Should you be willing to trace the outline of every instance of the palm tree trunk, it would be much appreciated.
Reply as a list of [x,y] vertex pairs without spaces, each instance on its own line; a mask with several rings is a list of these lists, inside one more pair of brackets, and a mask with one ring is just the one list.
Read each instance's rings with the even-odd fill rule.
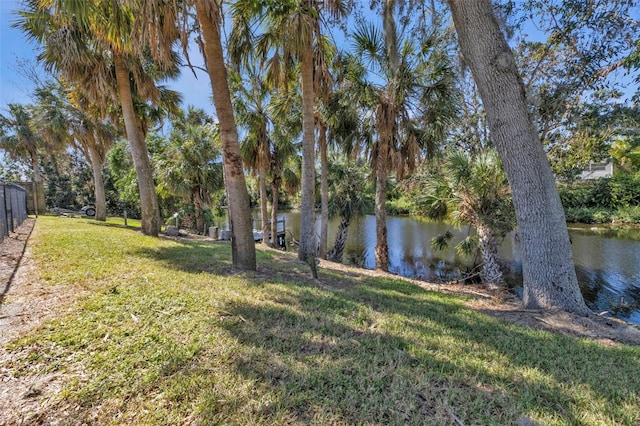
[[262,242],[266,244],[268,240],[269,236],[268,217],[268,199],[266,181],[266,170],[262,165],[258,175],[259,180],[260,200],[261,215],[261,219],[263,238]]
[[29,154],[31,159],[32,166],[32,170],[34,175],[34,182],[38,183],[42,183],[42,179],[40,171],[40,166],[38,157],[37,152],[33,151],[32,153],[30,150]]
[[203,206],[204,203],[201,195],[200,194],[200,189],[193,192],[193,198],[195,221],[195,227],[198,234],[202,233],[206,233],[204,229]]
[[328,256],[328,260],[335,262],[341,263],[348,235],[348,230],[350,223],[350,221],[344,217],[341,217],[341,221],[339,225],[334,246]]
[[277,217],[279,197],[279,185],[274,183],[272,186],[272,200],[271,223],[271,247],[278,248],[277,233]]
[[376,267],[384,271],[388,271],[389,267],[389,261],[386,220],[387,216],[386,211],[386,205],[387,165],[389,153],[389,146],[392,135],[392,121],[389,105],[383,104],[378,107],[376,120],[379,134],[375,167],[376,171],[375,213],[376,219],[376,246],[375,251]]
[[314,101],[312,48],[311,35],[302,52],[301,76],[302,84],[303,124],[302,169],[302,177],[300,241],[298,252],[298,259],[315,263],[316,249],[316,242],[314,225],[315,175]]
[[35,150],[32,152],[30,152],[32,163],[32,168],[34,175],[33,194],[34,208],[34,212],[37,217],[39,213],[38,204],[38,190],[42,183],[42,179],[40,171],[39,159]]
[[495,234],[490,227],[482,223],[475,224],[478,235],[482,259],[482,266],[480,274],[482,282],[490,289],[497,289],[505,286],[502,269],[499,262],[498,247],[499,245]]
[[321,223],[319,249],[319,257],[324,259],[327,255],[328,221],[329,221],[328,194],[328,169],[327,146],[327,136],[326,138],[327,128],[320,120],[319,127],[319,147],[321,162]]
[[256,270],[255,240],[253,236],[249,197],[247,190],[231,100],[219,29],[218,6],[217,2],[202,0],[195,0],[197,17],[203,38],[203,47],[206,64],[212,88],[215,107],[220,125],[226,190],[227,189],[232,249],[232,260],[234,267],[244,270]]
[[142,218],[141,229],[144,235],[158,236],[161,224],[159,207],[147,148],[136,115],[132,98],[128,69],[121,55],[114,54],[114,60],[118,89],[127,137],[130,143],[134,165],[137,177],[141,203],[141,214]]
[[89,144],[88,148],[91,166],[92,168],[94,183],[95,207],[96,211],[95,220],[100,221],[106,221],[106,198],[102,170],[102,161],[95,147],[91,144]]
[[535,309],[560,309],[585,315],[589,313],[579,289],[575,272],[563,208],[557,190],[554,176],[536,130],[530,118],[524,86],[510,49],[500,30],[494,14],[491,0],[447,0],[450,6],[462,53],[472,72],[486,110],[492,139],[500,156],[511,187],[519,230],[523,268],[523,301],[526,308]]

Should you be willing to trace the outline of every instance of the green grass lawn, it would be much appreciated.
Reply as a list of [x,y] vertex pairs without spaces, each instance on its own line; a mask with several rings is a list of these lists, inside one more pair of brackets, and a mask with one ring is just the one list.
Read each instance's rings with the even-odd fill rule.
[[176,425],[185,424],[222,425],[343,424],[366,425],[514,424],[523,417],[543,424],[576,425],[640,425],[640,347],[621,345],[606,347],[595,342],[531,330],[483,315],[465,307],[463,298],[426,291],[408,282],[320,270],[320,283],[311,281],[308,266],[295,260],[293,255],[270,250],[258,250],[258,273],[235,273],[231,268],[229,243],[149,238],[123,226],[116,218],[103,225],[90,220],[39,217],[30,242],[41,278],[52,285],[69,284],[86,294],[74,310],[4,349],[15,352],[15,374],[51,373],[69,374],[69,381],[57,396],[61,406],[77,406],[76,411],[56,413],[62,425],[71,418],[93,424]]

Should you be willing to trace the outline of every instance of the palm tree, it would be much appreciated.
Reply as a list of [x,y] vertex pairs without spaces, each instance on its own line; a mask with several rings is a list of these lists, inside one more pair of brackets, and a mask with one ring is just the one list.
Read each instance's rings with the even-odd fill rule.
[[39,135],[34,129],[35,125],[34,121],[33,114],[26,106],[19,104],[8,104],[8,115],[0,114],[0,128],[2,129],[0,141],[0,147],[8,153],[13,159],[22,159],[30,163],[35,185],[42,184],[42,178],[40,168],[40,162],[38,153],[39,147],[44,143]]
[[364,190],[367,180],[364,169],[362,165],[341,161],[332,161],[330,168],[330,185],[329,209],[331,217],[339,216],[340,220],[334,246],[328,255],[328,259],[335,262],[341,262],[348,235],[348,230],[352,219],[363,216],[373,209],[373,200],[367,196],[367,191]]
[[235,114],[239,123],[246,128],[247,134],[241,145],[241,150],[245,166],[251,170],[258,177],[259,185],[262,230],[264,235],[263,242],[268,242],[268,233],[267,184],[266,180],[269,166],[271,161],[271,149],[268,135],[269,119],[267,112],[267,104],[270,92],[263,75],[254,62],[244,69],[244,76],[239,72],[233,71],[229,73],[229,85],[233,94]]
[[[345,14],[341,0],[290,0],[275,2],[256,0],[241,0],[234,4],[235,21],[241,25],[237,26],[232,39],[236,52],[248,52],[248,46],[256,45],[258,52],[267,64],[272,81],[277,82],[285,82],[284,75],[289,75],[288,65],[297,62],[299,66],[302,97],[302,124],[303,130],[302,163],[301,219],[300,242],[298,253],[299,259],[315,264],[316,242],[314,226],[315,182],[315,116],[314,65],[313,60],[314,42],[320,39],[320,24],[324,10],[337,19]],[[256,22],[262,25],[264,32],[258,36],[258,40],[254,44],[253,27]]]
[[97,108],[93,108],[81,92],[70,87],[65,87],[61,81],[56,83],[50,82],[36,89],[35,95],[37,100],[35,108],[40,133],[48,137],[57,139],[59,144],[66,146],[72,145],[78,148],[92,168],[94,184],[95,206],[96,211],[95,220],[106,221],[106,197],[102,172],[102,168],[106,160],[106,154],[113,144],[117,133],[114,127],[105,120],[96,119],[99,113]]
[[[515,227],[515,216],[508,182],[496,152],[491,149],[473,155],[463,151],[453,151],[443,161],[442,167],[430,170],[414,179],[419,183],[414,189],[414,200],[424,214],[433,219],[451,219],[455,225],[470,225],[476,229],[482,262],[480,274],[483,283],[490,288],[504,287],[504,279],[498,256],[498,248],[505,235]],[[433,242],[436,248],[442,248],[451,234],[447,233],[435,238]],[[472,245],[468,240],[464,240],[458,248],[464,251]]]
[[193,0],[195,7],[202,40],[202,48],[213,93],[213,98],[220,126],[223,157],[225,184],[228,199],[229,215],[232,237],[232,257],[234,266],[244,270],[256,270],[255,244],[252,230],[249,195],[247,190],[234,115],[223,51],[220,29],[222,15],[221,4],[217,1]]
[[[140,121],[134,103],[136,96],[143,101],[158,101],[160,93],[148,71],[160,72],[164,78],[177,76],[177,57],[173,55],[158,55],[154,45],[141,45],[135,40],[137,25],[136,16],[141,14],[130,5],[111,2],[79,2],[72,0],[61,0],[53,7],[50,2],[42,0],[32,0],[24,11],[19,12],[22,18],[17,24],[30,38],[39,42],[43,49],[38,59],[44,63],[46,70],[58,72],[83,91],[84,95],[104,111],[112,100],[120,105],[137,175],[141,202],[142,232],[148,235],[158,236],[161,225],[159,207],[154,185],[151,166]],[[155,55],[153,59],[142,55],[147,51]]]
[[198,41],[202,51],[213,94],[213,99],[220,127],[222,146],[224,179],[227,196],[231,231],[232,259],[234,267],[245,270],[256,270],[255,243],[253,237],[249,199],[244,174],[232,104],[229,89],[220,29],[223,13],[221,0],[186,0],[171,2],[159,0],[122,0],[131,10],[135,5],[135,16],[131,30],[134,49],[138,52],[150,51],[152,57],[163,65],[175,59],[172,49],[175,41],[180,38],[185,56],[188,60],[188,47],[194,8],[199,31]]
[[189,107],[186,115],[182,115],[172,122],[173,128],[169,137],[169,143],[164,148],[156,165],[160,182],[169,188],[172,192],[181,196],[192,204],[195,218],[195,227],[198,233],[204,231],[204,210],[211,201],[211,194],[223,188],[222,165],[217,161],[221,156],[219,148],[219,133],[218,129],[204,111]]
[[[376,182],[375,212],[376,218],[376,267],[383,270],[389,270],[386,218],[386,207],[388,171],[394,169],[399,178],[417,166],[425,150],[429,151],[444,138],[447,123],[455,114],[453,103],[453,77],[445,56],[441,54],[436,38],[428,39],[419,44],[410,39],[397,39],[393,15],[394,1],[386,0],[383,7],[384,32],[372,25],[360,25],[353,35],[354,55],[346,59],[346,75],[341,87],[350,94],[351,98],[365,109],[364,116],[372,118],[375,134],[367,137],[373,143],[369,151]],[[370,73],[376,74],[374,78],[370,77]]]
[[[273,126],[270,137],[273,144],[269,174],[271,184],[272,200],[271,235],[277,235],[277,214],[281,189],[290,196],[299,192],[301,185],[301,167],[300,148],[301,123],[299,119],[301,108],[301,98],[297,92],[280,92],[273,95],[269,107],[269,113],[273,121]],[[274,237],[271,242],[273,247],[277,247],[277,242]]]
[[315,79],[314,84],[318,106],[316,109],[316,125],[318,129],[318,149],[320,156],[320,191],[321,195],[320,200],[321,207],[320,208],[320,228],[318,257],[326,259],[327,253],[328,223],[329,219],[328,182],[328,146],[329,148],[328,138],[329,130],[326,118],[322,112],[324,106],[328,103],[335,86],[335,80],[331,72],[329,64],[335,62],[332,60],[336,55],[336,47],[327,36],[322,36],[316,44],[314,54],[315,71],[314,75]]

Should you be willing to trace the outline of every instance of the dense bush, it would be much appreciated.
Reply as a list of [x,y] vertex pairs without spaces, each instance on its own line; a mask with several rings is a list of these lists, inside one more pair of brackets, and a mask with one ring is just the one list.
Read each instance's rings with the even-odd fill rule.
[[563,205],[565,209],[598,208],[613,208],[613,203],[611,193],[611,178],[603,178],[594,181],[575,183],[569,187],[559,187],[559,194]]
[[632,206],[636,206],[640,205],[640,176],[626,173],[620,173],[611,178],[602,178],[597,180],[575,183],[571,186],[559,187],[559,194],[565,209],[574,208],[594,208],[617,209]]
[[636,175],[624,173],[620,173],[611,178],[610,186],[612,206],[618,209],[633,206],[640,206],[640,175]]
[[597,208],[582,207],[580,208],[565,208],[566,221],[569,222],[583,223],[592,224],[607,223],[611,222],[612,217],[612,213],[610,210]]
[[414,207],[414,203],[406,198],[402,196],[401,198],[392,200],[386,202],[386,207],[388,215],[408,215],[413,213]]
[[611,221],[615,223],[640,223],[640,206],[632,206],[628,207],[622,208],[616,212],[611,215]]

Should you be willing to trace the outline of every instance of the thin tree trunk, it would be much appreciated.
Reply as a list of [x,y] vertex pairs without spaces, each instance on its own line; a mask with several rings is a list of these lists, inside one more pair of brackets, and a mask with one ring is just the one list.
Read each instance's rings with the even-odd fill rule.
[[106,221],[106,198],[102,170],[102,163],[101,158],[96,149],[91,143],[88,147],[89,159],[91,165],[93,174],[94,184],[95,206],[96,211],[95,220],[100,221]]
[[42,182],[42,178],[40,173],[40,169],[39,160],[37,154],[34,149],[34,152],[30,153],[32,162],[32,167],[34,175],[33,195],[34,207],[34,212],[37,218],[39,214],[38,203],[38,189]]
[[259,174],[260,205],[261,211],[261,229],[263,234],[263,238],[262,242],[266,245],[268,240],[270,231],[268,225],[268,198],[266,182],[266,171],[262,165]]
[[40,171],[40,166],[38,157],[36,152],[34,151],[35,152],[30,152],[30,154],[32,165],[32,170],[34,174],[34,182],[38,183],[42,183],[42,179]]
[[316,248],[314,207],[315,197],[315,162],[314,109],[313,68],[311,35],[303,48],[301,69],[303,116],[302,174],[300,242],[298,252],[298,259],[315,264]]
[[[375,251],[376,267],[387,272],[389,268],[389,261],[386,218],[387,176],[389,152],[393,137],[393,130],[395,119],[395,97],[394,84],[389,84],[387,97],[376,111],[376,125],[379,135],[376,162],[376,183],[375,204],[376,226],[376,246]],[[382,14],[385,45],[390,68],[393,74],[392,80],[396,81],[399,70],[399,63],[398,46],[394,13],[396,5],[396,0],[384,0]]]
[[233,111],[228,84],[223,52],[220,35],[218,11],[217,3],[204,0],[195,0],[197,16],[203,38],[203,47],[206,64],[212,88],[215,107],[220,125],[226,189],[227,189],[232,248],[232,259],[234,267],[244,270],[256,270],[255,242],[253,236],[249,197],[245,180]]
[[114,60],[118,88],[127,137],[130,143],[134,165],[138,182],[141,204],[141,229],[144,235],[157,236],[160,231],[161,224],[159,207],[152,174],[151,166],[147,149],[136,115],[133,103],[130,85],[128,69],[121,55],[115,53]]
[[[260,198],[261,218],[262,226],[261,228],[263,235],[262,243],[267,244],[270,230],[268,224],[268,205],[267,184],[266,179],[271,158],[271,154],[267,132],[266,120],[263,120],[259,130],[259,134],[258,171]],[[262,115],[261,105],[259,105],[260,108],[259,113]],[[259,91],[254,87],[256,93]]]
[[499,262],[498,247],[498,243],[495,234],[489,226],[480,223],[475,224],[478,235],[482,259],[482,266],[480,274],[482,281],[488,288],[493,289],[504,287],[505,285],[502,269]]
[[387,218],[386,207],[387,165],[389,153],[389,144],[391,137],[390,111],[388,105],[383,104],[378,107],[377,116],[377,126],[379,134],[376,159],[376,181],[375,204],[376,228],[376,246],[375,251],[376,267],[384,271],[388,271],[389,267],[389,261],[386,219]]
[[272,199],[271,222],[271,247],[278,248],[277,233],[277,217],[279,197],[279,185],[273,184],[272,187]]
[[327,136],[326,138],[327,128],[320,120],[319,127],[319,148],[321,160],[321,222],[319,248],[319,257],[325,259],[327,255],[328,223],[329,219],[328,196],[328,169],[327,146]]
[[203,207],[204,203],[200,194],[200,190],[199,189],[193,192],[193,198],[195,221],[195,229],[198,234],[202,233],[206,233],[204,229]]
[[344,217],[341,217],[341,219],[336,236],[334,246],[328,256],[328,260],[335,262],[341,263],[348,235],[348,231],[350,223],[350,221]]
[[492,0],[448,0],[451,10],[463,57],[470,67],[486,110],[492,139],[500,156],[512,190],[520,237],[523,268],[523,301],[526,308],[560,309],[585,315],[589,313],[579,289],[575,272],[564,213],[557,190],[554,177],[536,130],[529,116],[524,85],[518,71],[511,51],[500,30],[493,12]]

